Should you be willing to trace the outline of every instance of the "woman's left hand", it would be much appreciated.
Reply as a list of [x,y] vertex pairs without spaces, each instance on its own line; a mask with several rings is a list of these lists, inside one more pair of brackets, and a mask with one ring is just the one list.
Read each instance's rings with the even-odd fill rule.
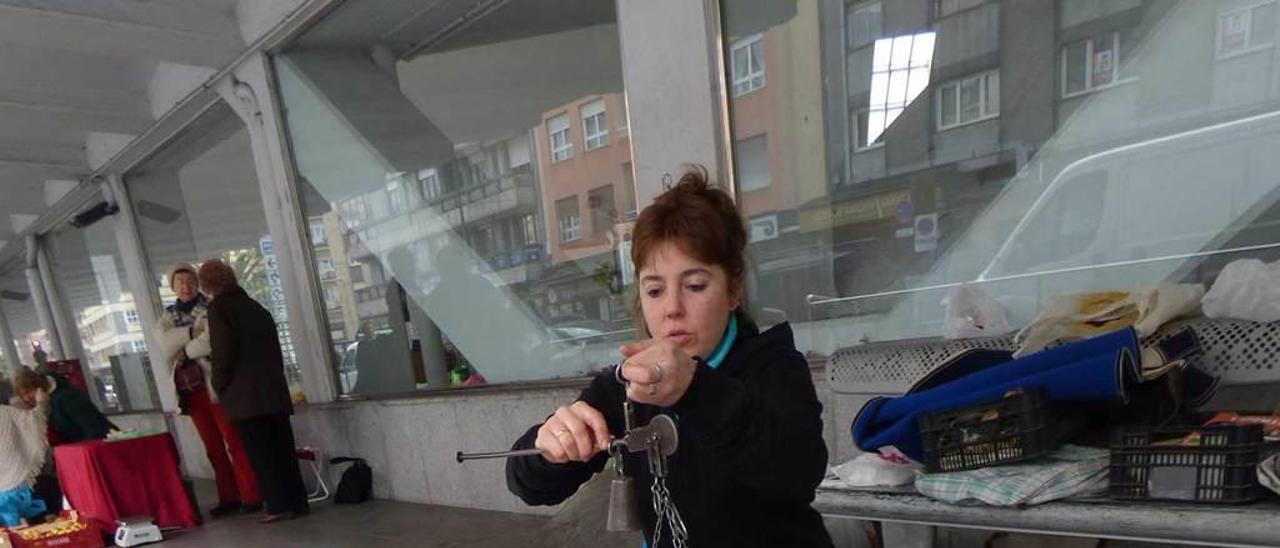
[[620,349],[625,359],[621,366],[621,375],[630,382],[627,389],[627,397],[633,401],[663,407],[673,407],[684,395],[692,381],[697,363],[680,347],[672,342],[659,339],[650,339],[625,345]]

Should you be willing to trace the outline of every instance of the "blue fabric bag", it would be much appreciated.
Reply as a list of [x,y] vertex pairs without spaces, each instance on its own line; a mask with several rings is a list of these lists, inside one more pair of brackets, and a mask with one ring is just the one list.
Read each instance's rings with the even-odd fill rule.
[[877,398],[867,402],[855,418],[851,430],[856,446],[863,451],[873,451],[884,446],[894,446],[912,459],[923,460],[923,449],[916,420],[920,413],[948,410],[1000,399],[1009,392],[1018,389],[1041,389],[1050,401],[1123,401],[1127,396],[1125,387],[1140,380],[1139,339],[1132,327],[1115,332],[1036,353],[1016,360],[1000,361],[987,354],[984,359],[965,359],[964,355],[949,361],[903,396]]

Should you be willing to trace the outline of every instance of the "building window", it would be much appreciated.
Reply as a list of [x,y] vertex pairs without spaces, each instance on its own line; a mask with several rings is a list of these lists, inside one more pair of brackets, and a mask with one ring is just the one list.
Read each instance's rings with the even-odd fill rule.
[[588,194],[588,204],[592,214],[592,236],[610,232],[613,226],[616,210],[613,195],[613,186],[609,184],[590,190]]
[[528,214],[523,217],[524,243],[526,245],[534,245],[538,243],[536,219],[534,214]]
[[755,35],[736,42],[731,48],[731,61],[733,81],[733,95],[737,97],[765,86],[765,62],[763,50],[763,35]]
[[989,0],[935,0],[935,11],[937,19],[941,19],[986,3]]
[[141,340],[135,340],[131,342],[131,348],[133,353],[142,353],[146,352],[146,346],[145,341]]
[[581,221],[577,196],[576,195],[556,201],[556,207],[560,241],[565,242],[575,241],[581,238]]
[[584,140],[584,150],[588,151],[600,148],[608,144],[608,127],[605,112],[605,103],[603,99],[598,99],[581,106],[580,113],[582,119]]
[[317,261],[317,269],[321,279],[329,280],[330,279],[336,278],[337,273],[330,258],[319,258]]
[[429,201],[439,197],[441,194],[440,179],[437,170],[433,168],[427,168],[429,169],[419,170],[417,175],[420,185],[423,198]]
[[870,143],[867,142],[869,123],[869,108],[861,108],[854,111],[851,117],[851,124],[855,151],[859,151],[866,150],[883,146],[883,140],[879,139]]
[[390,213],[393,214],[405,211],[407,210],[407,203],[403,188],[398,178],[387,183],[386,191],[389,201]]
[[990,71],[947,83],[938,87],[937,94],[938,129],[943,130],[975,122],[996,118],[999,114],[999,71]]
[[1277,19],[1277,4],[1274,0],[1252,6],[1223,13],[1218,19],[1217,36],[1217,52],[1220,57],[1260,50],[1272,46],[1275,40]]
[[1121,35],[1117,31],[1101,37],[1082,40],[1066,45],[1062,51],[1062,63],[1063,97],[1070,97],[1108,87],[1122,82],[1119,71],[1121,60]]
[[881,2],[877,1],[856,6],[847,16],[847,35],[849,49],[856,49],[870,44],[880,37],[882,30],[882,9]]
[[869,98],[865,119],[855,117],[858,140],[865,148],[880,141],[887,129],[914,99],[928,88],[936,34],[931,32],[875,40]]
[[550,118],[547,122],[547,126],[550,139],[552,158],[552,162],[559,162],[572,158],[573,154],[573,147],[570,137],[570,126],[569,119],[567,114],[563,114]]
[[327,242],[323,225],[321,224],[312,224],[309,226],[313,245],[318,246],[326,245]]
[[746,192],[766,188],[771,184],[770,161],[768,151],[767,134],[762,134],[736,142],[735,169],[740,192]]
[[129,309],[124,311],[124,316],[125,320],[128,325],[136,325],[139,321],[139,317],[135,309]]

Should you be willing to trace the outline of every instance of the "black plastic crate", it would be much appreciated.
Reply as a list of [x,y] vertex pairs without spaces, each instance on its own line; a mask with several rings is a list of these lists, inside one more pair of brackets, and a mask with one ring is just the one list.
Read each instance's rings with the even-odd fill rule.
[[1049,427],[1050,406],[1041,391],[1015,392],[1000,400],[953,410],[921,414],[917,419],[923,445],[926,470],[930,473],[960,471],[1012,463],[1039,457],[1056,449],[1061,440],[1060,435]]
[[[1172,428],[1117,428],[1112,431],[1109,493],[1113,498],[1139,500],[1172,500],[1227,504],[1253,502],[1266,496],[1267,490],[1257,482],[1256,466],[1270,448],[1264,444],[1263,427],[1257,424]],[[1201,433],[1198,445],[1180,445],[1172,443],[1196,432]]]

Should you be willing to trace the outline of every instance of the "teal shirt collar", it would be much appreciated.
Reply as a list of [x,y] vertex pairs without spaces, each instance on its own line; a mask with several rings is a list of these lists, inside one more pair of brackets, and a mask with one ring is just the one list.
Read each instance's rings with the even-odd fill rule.
[[737,335],[738,327],[738,322],[735,314],[731,312],[728,324],[722,339],[705,362],[712,368],[717,368],[724,360],[734,343]]

